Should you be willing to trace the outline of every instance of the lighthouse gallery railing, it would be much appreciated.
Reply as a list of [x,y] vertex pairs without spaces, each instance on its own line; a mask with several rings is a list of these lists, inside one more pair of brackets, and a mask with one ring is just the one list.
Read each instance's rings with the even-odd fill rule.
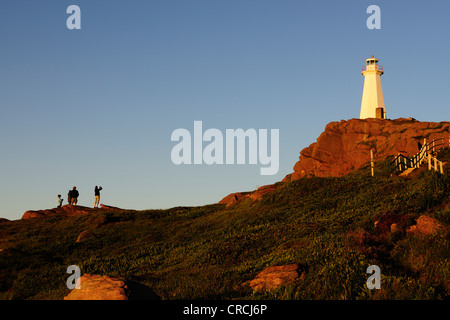
[[362,71],[366,71],[368,66],[370,67],[371,66],[375,66],[375,69],[373,70],[378,70],[383,71],[383,67],[382,66],[374,65],[367,65],[362,67]]

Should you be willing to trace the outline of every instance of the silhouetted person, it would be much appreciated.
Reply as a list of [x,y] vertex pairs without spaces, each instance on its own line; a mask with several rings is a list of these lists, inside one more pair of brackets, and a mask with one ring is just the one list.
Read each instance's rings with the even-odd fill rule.
[[77,191],[75,186],[74,186],[72,191],[71,192],[71,204],[73,205],[77,205],[77,199],[79,195],[79,192]]
[[100,192],[102,189],[102,187],[95,186],[94,192],[95,196],[95,199],[94,208],[98,208],[98,207],[100,200]]
[[60,193],[57,197],[57,206],[58,208],[62,206],[63,200],[61,197]]
[[67,197],[68,204],[72,204],[72,191],[74,190],[69,190],[68,195],[68,199]]

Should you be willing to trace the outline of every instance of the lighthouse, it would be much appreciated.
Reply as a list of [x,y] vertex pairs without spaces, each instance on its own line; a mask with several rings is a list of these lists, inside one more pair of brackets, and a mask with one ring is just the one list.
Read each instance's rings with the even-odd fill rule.
[[383,67],[379,66],[379,59],[375,58],[373,56],[366,60],[366,65],[362,69],[362,74],[365,77],[363,93],[361,105],[360,119],[372,118],[376,118],[385,119],[386,115],[383,96],[381,82],[381,76],[384,72],[383,71]]

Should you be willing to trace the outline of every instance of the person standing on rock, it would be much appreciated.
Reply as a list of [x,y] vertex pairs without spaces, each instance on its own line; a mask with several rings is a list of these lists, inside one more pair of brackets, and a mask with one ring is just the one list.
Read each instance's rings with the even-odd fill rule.
[[63,199],[61,199],[61,196],[60,193],[57,197],[57,206],[59,209],[62,205],[63,201]]
[[69,190],[68,195],[68,199],[67,197],[68,204],[72,204],[72,190]]
[[102,187],[95,186],[94,193],[95,197],[94,208],[98,208],[98,207],[100,200],[100,192],[102,189]]
[[75,186],[74,186],[72,191],[71,192],[71,204],[73,205],[77,205],[77,199],[79,195],[79,192],[77,191]]

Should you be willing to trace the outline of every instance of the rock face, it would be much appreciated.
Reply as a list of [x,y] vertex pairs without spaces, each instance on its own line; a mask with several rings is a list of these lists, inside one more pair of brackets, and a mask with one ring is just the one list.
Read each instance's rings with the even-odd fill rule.
[[424,137],[428,141],[445,137],[448,141],[449,135],[450,122],[444,122],[437,123],[431,122],[420,122],[410,118],[393,120],[375,119],[355,119],[330,123],[325,127],[325,131],[320,135],[316,142],[301,151],[299,161],[295,164],[293,173],[285,177],[284,181],[291,181],[310,176],[325,177],[329,176],[336,177],[343,176],[370,162],[370,150],[373,149],[375,161],[384,159],[388,156],[402,154],[406,156],[413,156],[419,151],[418,143],[423,144]]
[[252,280],[246,282],[245,284],[249,285],[254,291],[259,291],[270,290],[281,287],[282,285],[286,285],[298,279],[299,277],[299,265],[295,264],[291,264],[287,265],[281,266],[276,266],[270,267],[265,269],[261,272]]

